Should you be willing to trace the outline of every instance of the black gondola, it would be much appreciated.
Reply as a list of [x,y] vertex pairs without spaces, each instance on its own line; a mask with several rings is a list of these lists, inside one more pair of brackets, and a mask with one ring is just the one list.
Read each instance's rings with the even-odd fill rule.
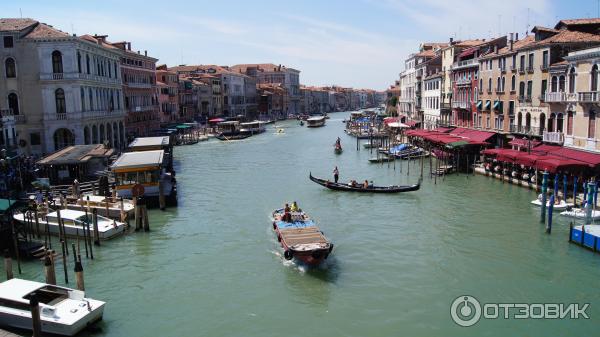
[[332,190],[341,191],[355,192],[372,193],[395,193],[415,191],[420,189],[421,180],[416,184],[412,185],[400,186],[395,185],[389,186],[374,186],[365,188],[360,184],[354,187],[347,184],[337,183],[330,181],[318,178],[312,176],[312,173],[309,173],[309,179],[316,183]]

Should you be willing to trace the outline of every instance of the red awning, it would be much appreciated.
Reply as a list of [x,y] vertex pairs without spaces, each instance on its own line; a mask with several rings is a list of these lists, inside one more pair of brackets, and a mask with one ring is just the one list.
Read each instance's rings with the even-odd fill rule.
[[531,143],[531,146],[532,148],[539,145],[540,143],[540,141],[534,140],[530,140],[518,138],[515,138],[509,142],[509,145],[513,146],[526,147]]
[[448,133],[453,130],[455,129],[451,128],[437,127],[439,128],[434,129],[433,131],[439,132],[442,133]]
[[384,124],[387,124],[385,125],[392,123],[400,122],[400,119],[397,117],[388,117],[384,118]]
[[413,121],[405,121],[404,124],[409,125],[407,126],[413,127],[420,123],[421,122]]
[[486,149],[481,152],[481,154],[489,156],[497,156],[499,152],[503,151],[505,149],[500,149],[495,148],[491,149]]
[[461,135],[462,133],[470,131],[469,129],[460,127],[458,127],[456,128],[450,132],[450,134],[455,135]]
[[478,49],[478,47],[473,47],[463,50],[459,55],[459,57],[462,58],[473,55]]
[[223,122],[226,120],[222,118],[214,118],[212,119],[211,119],[207,122],[212,123],[218,123]]
[[546,144],[542,144],[538,146],[537,146],[531,150],[539,153],[547,154],[549,153],[553,153],[561,148],[561,146],[550,145]]
[[463,133],[461,136],[469,138],[471,140],[478,142],[484,142],[486,141],[495,135],[495,133],[491,132],[475,130],[469,130],[469,132],[467,133]]
[[548,157],[540,159],[536,161],[535,166],[538,170],[545,170],[551,173],[555,173],[560,170],[584,170],[590,166],[587,163],[571,159],[548,156]]
[[519,157],[520,157],[523,152],[515,150],[509,149],[502,149],[502,151],[499,151],[497,155],[497,160],[505,162],[515,163]]
[[552,152],[552,155],[559,157],[563,157],[567,158],[586,163],[591,167],[598,167],[600,164],[600,154],[593,153],[562,147]]

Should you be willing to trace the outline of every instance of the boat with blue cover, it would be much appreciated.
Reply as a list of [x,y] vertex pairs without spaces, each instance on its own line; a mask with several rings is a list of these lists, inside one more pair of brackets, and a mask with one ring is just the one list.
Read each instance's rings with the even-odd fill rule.
[[301,211],[297,212],[287,212],[283,209],[277,209],[272,213],[273,221],[273,228],[281,245],[284,250],[284,258],[287,260],[295,259],[308,265],[315,266],[320,264],[329,256],[332,251],[334,246],[324,235],[313,220],[305,213]]

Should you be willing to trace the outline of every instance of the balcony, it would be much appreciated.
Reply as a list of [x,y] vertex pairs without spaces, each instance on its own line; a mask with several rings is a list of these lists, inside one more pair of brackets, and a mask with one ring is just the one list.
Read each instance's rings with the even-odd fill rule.
[[510,66],[511,73],[512,72],[516,72],[517,71],[517,67],[514,65]]
[[40,73],[40,81],[51,81],[74,80],[82,80],[103,82],[113,84],[121,84],[121,78],[113,78],[91,74],[73,72],[69,73]]
[[526,70],[525,67],[521,66],[520,66],[518,70],[519,74],[525,74]]
[[501,73],[503,74],[506,73],[506,67],[504,66],[502,66],[499,68]]
[[64,113],[52,113],[44,114],[43,120],[48,121],[73,121],[78,120],[101,119],[111,117],[116,118],[125,116],[124,110],[115,110],[111,111],[103,110],[96,110],[94,111],[79,111]]
[[5,116],[12,116],[13,114],[12,109],[0,109],[0,116],[4,117]]
[[457,69],[469,67],[478,66],[478,59],[469,59],[471,60],[466,60],[460,61],[453,63],[452,68],[453,69]]
[[564,141],[564,134],[561,132],[550,132],[544,131],[543,134],[543,141],[546,142],[562,144]]
[[471,108],[471,103],[469,102],[457,101],[453,101],[452,104],[452,108],[469,109]]
[[529,65],[527,68],[527,73],[534,73],[534,69],[533,65]]
[[463,78],[456,80],[454,83],[458,86],[471,86],[472,82],[472,80],[467,78]]
[[538,127],[524,126],[514,125],[510,125],[510,132],[512,133],[525,135],[542,136],[543,134],[543,130]]
[[14,115],[14,119],[16,124],[25,124],[27,123],[27,119],[25,115]]
[[543,73],[544,72],[548,71],[549,65],[547,64],[544,64],[540,65],[540,69]]
[[126,82],[122,84],[130,88],[139,89],[151,89],[153,84],[149,83],[131,82]]
[[600,102],[600,91],[591,91],[589,92],[579,92],[578,94],[578,98],[579,102],[584,103],[596,103]]
[[495,94],[504,94],[505,92],[503,88],[496,88],[495,92],[497,93]]
[[546,92],[544,101],[548,103],[558,103],[575,102],[577,99],[577,95],[576,93],[554,92]]

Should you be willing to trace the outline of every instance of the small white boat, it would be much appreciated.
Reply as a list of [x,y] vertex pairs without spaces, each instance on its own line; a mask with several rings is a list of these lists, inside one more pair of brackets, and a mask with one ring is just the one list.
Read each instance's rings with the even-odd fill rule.
[[105,302],[88,298],[83,291],[20,279],[11,279],[0,284],[0,325],[29,330],[32,330],[32,320],[29,303],[31,296],[35,293],[40,305],[41,330],[45,333],[60,335],[73,336],[91,324],[102,319]]
[[[86,221],[86,214],[84,211],[61,209],[60,215],[64,225],[65,234],[72,237],[83,236],[83,228]],[[123,233],[127,224],[98,215],[98,237],[102,240],[110,239]],[[38,220],[42,232],[46,231],[46,223],[50,234],[59,235],[58,212],[52,212],[45,215],[41,215]],[[90,235],[94,237],[93,215],[88,213],[87,221],[89,221]],[[22,223],[25,222],[23,213],[14,214],[14,219]]]
[[317,117],[312,117],[307,119],[306,121],[307,123],[307,127],[313,128],[316,127],[321,127],[325,125],[325,120],[326,120],[324,116],[315,116]]
[[[562,199],[559,203],[555,203],[553,207],[553,211],[560,211],[565,210],[568,208],[573,207],[573,203],[568,203],[563,200]],[[532,204],[538,207],[541,207],[542,203],[539,199],[538,199],[531,201],[531,205]],[[549,197],[546,203],[546,207],[550,207]]]
[[[586,217],[586,213],[587,213],[585,208],[574,208],[569,210],[561,212],[560,215],[567,217],[570,217],[578,219],[585,219]],[[600,220],[600,210],[592,210],[591,216],[592,220]]]

